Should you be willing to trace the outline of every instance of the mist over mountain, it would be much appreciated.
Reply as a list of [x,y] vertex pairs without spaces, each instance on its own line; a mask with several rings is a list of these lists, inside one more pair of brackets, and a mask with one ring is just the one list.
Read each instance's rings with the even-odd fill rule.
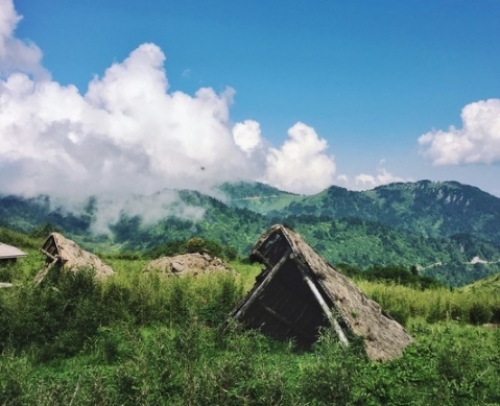
[[211,191],[211,195],[191,190],[163,190],[151,195],[123,195],[91,196],[77,204],[45,195],[32,198],[0,194],[0,226],[30,233],[48,223],[89,248],[116,251],[146,251],[173,241],[189,239],[195,236],[219,242],[236,250],[245,257],[261,233],[274,223],[285,223],[299,231],[312,246],[333,264],[347,263],[364,268],[376,265],[398,264],[409,267],[414,266],[424,275],[432,276],[450,285],[463,285],[500,271],[500,199],[473,187],[454,182],[433,183],[427,180],[413,183],[395,183],[370,190],[357,192],[333,186],[315,195],[307,196],[286,192],[262,183],[248,182],[223,183]]

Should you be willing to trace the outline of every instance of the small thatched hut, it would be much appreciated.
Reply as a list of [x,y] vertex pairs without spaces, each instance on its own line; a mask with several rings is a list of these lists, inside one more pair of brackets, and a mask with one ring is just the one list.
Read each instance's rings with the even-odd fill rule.
[[274,225],[256,242],[250,257],[264,264],[265,268],[258,277],[254,286],[247,296],[232,312],[233,317],[248,327],[257,328],[266,334],[280,340],[294,339],[298,345],[308,348],[317,340],[321,328],[333,327],[341,342],[348,346],[350,338],[354,335],[363,337],[367,355],[374,360],[383,361],[392,359],[401,355],[405,347],[413,341],[412,337],[376,303],[365,295],[353,282],[337,271],[309,246],[303,240],[299,234],[282,225]]
[[112,268],[101,261],[99,257],[82,249],[73,241],[64,237],[59,233],[54,232],[48,237],[40,250],[46,257],[46,263],[44,268],[39,272],[35,278],[36,283],[40,283],[54,266],[58,266],[64,270],[75,272],[81,269],[94,269],[96,278],[106,278],[114,273]]
[[19,249],[13,246],[6,244],[0,242],[0,265],[5,264],[13,263],[17,261],[18,258],[21,258],[27,256],[27,254]]
[[151,262],[145,267],[144,272],[157,272],[166,276],[185,276],[189,275],[194,276],[212,273],[231,273],[233,272],[229,266],[223,261],[217,257],[213,257],[205,253],[204,254],[196,253],[192,253],[169,257],[162,257]]

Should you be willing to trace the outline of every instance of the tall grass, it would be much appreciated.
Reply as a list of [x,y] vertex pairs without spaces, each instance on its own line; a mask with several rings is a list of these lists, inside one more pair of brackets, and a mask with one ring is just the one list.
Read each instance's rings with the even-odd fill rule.
[[500,323],[500,296],[484,291],[463,290],[442,288],[425,290],[421,290],[394,284],[387,284],[363,281],[359,281],[358,286],[400,322],[404,324],[412,317],[422,317],[431,323],[446,320],[450,320],[475,324],[494,323]]
[[[363,282],[361,287],[390,309],[413,309],[406,319],[406,327],[416,340],[399,359],[383,364],[371,362],[364,354],[361,341],[345,349],[331,332],[326,330],[311,352],[301,352],[291,343],[277,343],[254,331],[246,331],[226,318],[228,313],[239,301],[259,268],[244,265],[240,268],[245,276],[219,275],[181,279],[142,274],[143,262],[118,260],[110,263],[118,273],[103,283],[95,282],[90,272],[62,276],[55,284],[36,287],[30,283],[0,291],[0,405],[337,405],[419,405],[432,404],[451,405],[500,404],[500,330],[471,325],[446,314],[451,302],[461,309],[473,309],[468,294],[445,290],[423,291]],[[432,305],[438,303],[440,311],[432,318]]]

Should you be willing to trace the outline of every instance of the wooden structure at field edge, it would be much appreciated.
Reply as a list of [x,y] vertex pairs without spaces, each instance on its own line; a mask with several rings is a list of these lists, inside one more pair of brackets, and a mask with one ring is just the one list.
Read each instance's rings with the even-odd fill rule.
[[250,255],[251,259],[265,264],[265,268],[257,277],[255,285],[246,297],[231,313],[234,318],[248,327],[260,329],[264,333],[279,340],[293,339],[301,347],[308,348],[316,341],[322,328],[333,328],[343,345],[349,346],[349,337],[360,336],[364,339],[366,353],[372,360],[385,361],[398,357],[413,340],[403,327],[382,310],[378,304],[369,298],[351,281],[332,267],[304,241],[298,233],[282,225],[274,225],[257,241]]

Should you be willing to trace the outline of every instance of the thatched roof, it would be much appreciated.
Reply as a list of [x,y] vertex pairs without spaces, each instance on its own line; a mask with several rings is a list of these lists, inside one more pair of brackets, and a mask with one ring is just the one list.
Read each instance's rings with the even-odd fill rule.
[[229,273],[233,272],[225,262],[216,257],[212,257],[207,254],[191,253],[172,257],[162,257],[151,262],[145,267],[144,272],[159,272],[167,276],[184,276],[189,275],[193,276],[210,273]]
[[18,258],[27,256],[27,254],[19,249],[13,246],[6,244],[0,242],[0,259],[16,259]]
[[410,344],[413,340],[403,327],[382,310],[378,304],[369,298],[349,279],[337,271],[307,244],[303,240],[299,234],[281,225],[273,225],[256,243],[250,256],[267,266],[258,277],[253,289],[239,306],[233,310],[232,315],[238,320],[250,327],[259,328],[265,333],[279,339],[294,339],[303,346],[310,346],[317,339],[320,328],[333,326],[342,342],[348,345],[350,334],[363,337],[367,355],[372,359],[383,361],[392,359],[401,355],[405,347]]
[[81,269],[94,269],[96,278],[106,278],[114,273],[112,268],[101,261],[99,257],[86,251],[81,248],[73,241],[64,237],[62,234],[54,232],[47,238],[40,251],[45,254],[47,258],[45,267],[39,272],[35,278],[38,283],[43,279],[51,268],[55,265],[61,266],[63,270],[75,272]]

